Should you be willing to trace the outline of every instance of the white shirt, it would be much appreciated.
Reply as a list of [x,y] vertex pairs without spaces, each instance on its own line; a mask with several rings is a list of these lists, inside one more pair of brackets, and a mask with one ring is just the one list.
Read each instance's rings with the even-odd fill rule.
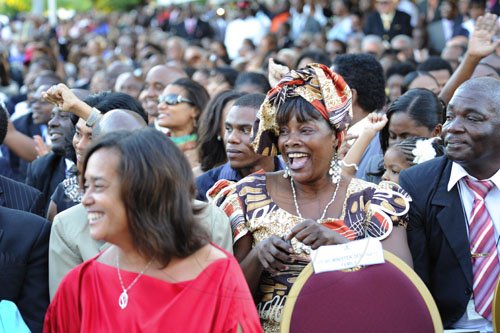
[[238,56],[238,52],[242,45],[243,40],[247,38],[251,39],[255,45],[259,45],[262,39],[268,30],[264,25],[260,19],[250,16],[244,19],[238,18],[228,23],[226,30],[225,40],[224,42],[230,58],[234,59]]
[[[464,168],[457,163],[453,162],[447,189],[450,191],[456,186],[458,186],[459,193],[464,211],[464,215],[466,218],[466,229],[468,234],[469,228],[469,221],[471,217],[474,199],[473,191],[466,185],[464,177],[468,176],[476,180],[476,178],[470,176]],[[488,211],[493,222],[497,249],[497,252],[500,253],[499,242],[498,242],[500,231],[500,205],[497,204],[500,202],[500,169],[493,176],[488,179],[492,181],[495,186],[487,195],[485,199],[485,204]],[[479,330],[482,332],[492,332],[492,327],[491,323],[478,314],[475,310],[474,301],[471,299],[468,304],[467,309],[463,316],[452,326],[455,328],[471,328]]]
[[444,36],[446,41],[450,40],[453,36],[453,31],[454,21],[446,19],[442,19],[442,24]]

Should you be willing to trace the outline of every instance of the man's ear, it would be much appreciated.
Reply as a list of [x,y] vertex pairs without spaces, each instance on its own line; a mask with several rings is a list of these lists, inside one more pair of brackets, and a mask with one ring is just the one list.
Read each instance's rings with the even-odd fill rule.
[[357,102],[357,90],[353,88],[351,88],[352,98],[352,105],[355,105]]
[[440,137],[442,133],[442,124],[437,124],[433,130],[431,134],[432,134],[433,137]]

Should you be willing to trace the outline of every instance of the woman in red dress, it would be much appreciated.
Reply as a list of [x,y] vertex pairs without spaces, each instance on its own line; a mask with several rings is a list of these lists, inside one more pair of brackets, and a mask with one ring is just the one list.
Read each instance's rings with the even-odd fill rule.
[[192,203],[194,193],[193,178],[188,161],[174,143],[159,132],[150,129],[129,133],[112,133],[104,137],[89,149],[83,168],[85,194],[82,201],[87,210],[91,236],[112,244],[107,250],[72,270],[63,280],[46,314],[44,332],[260,332],[261,328],[253,300],[238,264],[230,254],[208,242],[208,234],[196,218]]

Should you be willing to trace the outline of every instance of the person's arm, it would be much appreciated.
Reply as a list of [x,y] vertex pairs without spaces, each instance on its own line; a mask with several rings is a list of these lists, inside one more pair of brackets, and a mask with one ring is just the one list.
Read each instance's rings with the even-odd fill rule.
[[60,215],[56,215],[53,222],[50,235],[49,252],[49,285],[50,299],[52,300],[64,276],[75,267],[83,262],[83,259],[77,254],[76,249],[71,247],[64,229],[64,221],[60,219]]
[[357,170],[357,166],[360,162],[365,151],[373,139],[388,122],[387,116],[383,114],[372,113],[367,116],[369,122],[362,132],[349,149],[342,161],[343,172],[349,175],[354,176]]
[[83,119],[88,120],[92,113],[94,109],[81,100],[65,85],[61,83],[52,87],[42,94],[42,97],[47,101],[53,104],[58,107],[61,111],[70,112]]
[[47,218],[50,222],[54,222],[53,221],[58,212],[57,210],[57,206],[55,202],[51,200],[49,204],[49,206],[47,212]]
[[398,226],[398,227],[394,226],[392,230],[390,235],[385,239],[381,241],[383,248],[397,256],[407,264],[413,268],[413,262],[407,239],[406,229],[402,227]]
[[447,105],[451,99],[456,89],[464,82],[470,78],[479,62],[485,57],[494,52],[495,48],[500,44],[500,40],[492,41],[492,38],[495,34],[498,27],[497,24],[497,15],[486,13],[488,14],[478,17],[474,30],[469,40],[466,53],[461,63],[447,82],[438,97]]
[[30,162],[36,159],[38,155],[36,149],[36,145],[34,140],[28,136],[18,131],[13,124],[9,119],[8,124],[8,130],[5,138],[3,143],[15,154],[24,160]]
[[[425,283],[429,286],[430,279],[429,264],[429,256],[427,243],[427,239],[424,226],[425,220],[425,214],[421,212],[418,203],[414,200],[410,205],[408,226],[406,231],[408,244],[412,257],[415,272],[420,276]],[[418,198],[418,193],[414,185],[413,178],[404,171],[400,174],[399,181],[400,185],[412,198]]]
[[256,296],[261,276],[265,269],[272,273],[288,269],[286,263],[291,261],[289,255],[293,253],[293,250],[289,244],[282,239],[276,236],[272,236],[258,243],[252,248],[253,239],[252,235],[248,233],[237,241],[234,245],[234,255],[239,262],[252,295]]

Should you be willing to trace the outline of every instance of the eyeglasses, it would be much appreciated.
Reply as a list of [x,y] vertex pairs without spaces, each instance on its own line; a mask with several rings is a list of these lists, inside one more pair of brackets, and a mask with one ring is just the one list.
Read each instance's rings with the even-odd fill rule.
[[174,94],[169,94],[167,95],[160,95],[158,99],[159,104],[160,103],[164,103],[171,106],[176,105],[182,103],[187,103],[193,105],[194,105],[194,102],[187,98]]

